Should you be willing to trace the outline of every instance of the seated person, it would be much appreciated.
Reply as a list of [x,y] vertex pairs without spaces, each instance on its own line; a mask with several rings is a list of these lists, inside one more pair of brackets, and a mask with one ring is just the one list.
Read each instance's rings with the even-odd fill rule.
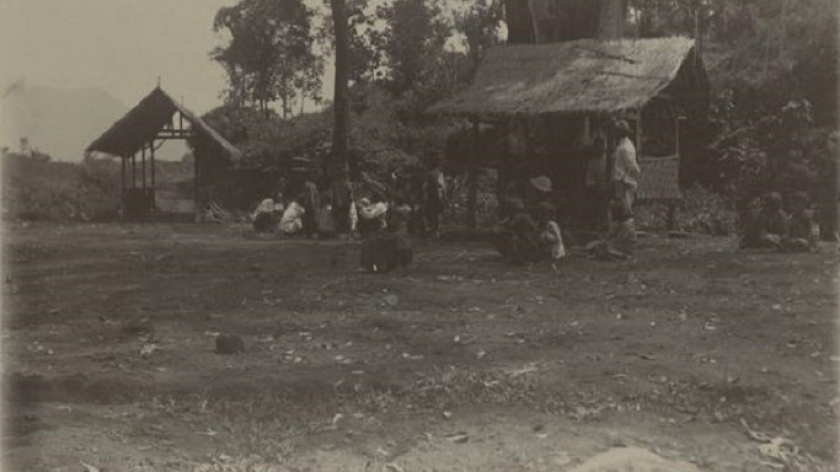
[[279,224],[280,231],[287,235],[299,234],[303,228],[303,221],[302,219],[305,212],[304,207],[298,202],[302,199],[300,198],[291,201],[285,210]]
[[548,202],[540,202],[537,207],[538,227],[541,228],[540,241],[542,250],[545,256],[554,262],[566,256],[566,251],[559,225],[554,221],[556,217],[556,207]]
[[592,242],[586,248],[587,252],[598,260],[612,260],[627,259],[634,251],[637,237],[632,212],[626,199],[617,199],[610,203],[610,212],[611,216],[610,229],[606,239]]
[[762,203],[757,215],[751,216],[746,226],[746,230],[740,244],[740,248],[761,248],[780,249],[782,241],[787,237],[787,216],[782,208],[782,196],[776,192],[769,192],[762,199]]
[[815,249],[818,242],[819,230],[814,218],[813,210],[809,208],[810,204],[810,200],[807,192],[795,192],[790,198],[791,213],[788,223],[788,231],[787,236],[782,242],[782,249],[788,252],[809,252]]
[[377,194],[373,194],[370,198],[363,198],[359,201],[358,208],[358,219],[357,228],[362,238],[365,238],[376,232],[383,230],[387,227],[386,221],[388,210],[387,204],[381,200]]
[[255,210],[252,216],[252,224],[255,232],[260,233],[270,233],[274,232],[276,225],[276,216],[274,212],[275,206],[274,201],[269,198],[263,200]]
[[387,231],[381,230],[372,233],[366,237],[362,244],[362,254],[361,261],[363,268],[371,272],[388,272],[398,267],[406,268],[412,262],[413,254],[408,229],[410,206],[406,205],[396,205],[389,213]]
[[411,206],[407,203],[403,201],[397,201],[387,215],[387,227],[391,232],[403,235],[408,235],[412,211]]
[[533,220],[526,209],[524,202],[516,197],[507,201],[509,217],[503,220],[497,225],[494,245],[506,262],[518,264],[522,263],[533,262],[541,258],[540,237],[541,230]]
[[317,231],[319,239],[330,239],[336,237],[336,229],[333,212],[333,207],[329,200],[324,200],[321,207],[318,212],[317,219]]

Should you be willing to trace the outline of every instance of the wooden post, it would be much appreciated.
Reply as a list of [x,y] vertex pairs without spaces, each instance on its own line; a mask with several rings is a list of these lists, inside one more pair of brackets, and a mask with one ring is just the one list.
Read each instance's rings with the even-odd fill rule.
[[132,182],[131,187],[132,189],[136,188],[136,153],[132,155]]
[[680,156],[680,116],[675,117],[675,154],[676,156]]
[[470,230],[476,229],[477,225],[477,200],[478,156],[479,148],[478,144],[479,136],[479,125],[477,121],[473,121],[472,126],[472,144],[469,162],[468,177],[467,223]]
[[677,207],[677,202],[671,199],[668,203],[668,219],[667,223],[668,229],[672,231],[676,229]]
[[144,143],[141,149],[141,184],[143,191],[145,197],[146,181],[146,144]]
[[120,214],[121,220],[125,220],[125,215],[126,207],[125,203],[126,195],[126,156],[121,156],[121,175],[120,198]]
[[150,154],[151,172],[150,176],[151,184],[151,202],[153,211],[156,207],[155,202],[155,153],[154,140],[152,140],[150,148]]
[[511,165],[510,133],[511,131],[510,122],[506,120],[502,126],[503,137],[502,157],[500,165],[498,169],[497,196],[498,209],[500,210],[500,214],[504,211],[505,201],[507,197],[507,193],[510,182]]
[[198,223],[203,219],[201,217],[202,213],[201,202],[199,201],[200,191],[199,193],[200,179],[200,173],[201,168],[200,161],[196,152],[194,152],[194,157],[193,161],[194,165],[194,206],[195,218]]
[[642,140],[643,136],[642,121],[642,110],[641,108],[637,111],[636,118],[636,149],[637,159],[641,157],[642,153]]

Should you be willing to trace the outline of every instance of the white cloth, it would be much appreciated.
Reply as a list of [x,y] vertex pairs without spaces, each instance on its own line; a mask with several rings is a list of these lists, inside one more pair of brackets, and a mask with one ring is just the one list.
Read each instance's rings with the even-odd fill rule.
[[613,181],[620,182],[625,184],[633,190],[637,188],[640,171],[637,161],[636,151],[635,147],[630,139],[625,136],[618,144],[614,152],[614,166]]
[[303,225],[302,222],[302,216],[304,215],[305,211],[303,207],[295,201],[292,201],[284,212],[279,225],[281,231],[287,234],[293,234],[301,230]]
[[557,260],[565,257],[567,253],[564,245],[560,228],[558,224],[553,221],[549,221],[544,230],[542,236],[543,240],[550,244],[552,260]]
[[386,214],[388,210],[388,205],[383,202],[378,202],[367,205],[361,205],[359,211],[359,216],[367,220],[379,218],[384,220]]
[[272,213],[275,207],[274,203],[272,199],[268,198],[263,200],[258,206],[255,210],[252,216],[252,219],[256,218],[259,214],[264,213]]
[[351,202],[349,210],[350,231],[354,233],[357,229],[358,219],[358,215],[357,206],[355,203]]

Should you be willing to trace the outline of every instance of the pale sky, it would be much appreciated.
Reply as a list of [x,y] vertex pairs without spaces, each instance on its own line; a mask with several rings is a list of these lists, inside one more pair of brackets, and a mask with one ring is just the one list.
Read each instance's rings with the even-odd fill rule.
[[[81,88],[100,87],[131,108],[155,87],[160,75],[163,88],[177,99],[183,98],[186,106],[199,114],[208,111],[221,103],[219,95],[225,86],[223,69],[209,59],[208,52],[223,40],[212,31],[213,18],[220,7],[235,4],[237,0],[0,0],[0,91],[18,78],[25,78],[28,86],[47,86],[59,88]],[[324,96],[332,96],[332,91],[329,85]],[[325,77],[325,83],[331,84],[331,77]]]
[[[195,112],[201,114],[221,104],[220,95],[225,86],[224,70],[210,60],[209,53],[214,47],[223,43],[223,37],[212,31],[213,18],[220,7],[235,5],[238,0],[0,0],[0,92],[17,79],[25,78],[27,86],[46,86],[65,89],[99,87],[112,95],[131,108],[155,87],[159,76],[164,89]],[[334,69],[328,59],[324,79],[323,97],[330,100],[333,94]],[[323,0],[304,0],[316,9],[323,7]],[[465,7],[469,2],[452,1],[451,7]],[[389,0],[372,0],[371,5],[385,3]]]

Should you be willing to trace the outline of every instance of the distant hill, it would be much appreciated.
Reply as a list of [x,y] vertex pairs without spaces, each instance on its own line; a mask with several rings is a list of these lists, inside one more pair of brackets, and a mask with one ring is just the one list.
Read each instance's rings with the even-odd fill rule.
[[[94,140],[125,114],[131,108],[100,88],[70,89],[60,89],[38,86],[29,87],[21,80],[8,87],[0,101],[0,146],[5,146],[14,151],[20,150],[20,138],[27,138],[30,147],[50,155],[55,160],[78,162],[82,160],[84,149]],[[182,148],[173,151],[173,156],[161,155],[161,159],[178,159],[183,152]]]

